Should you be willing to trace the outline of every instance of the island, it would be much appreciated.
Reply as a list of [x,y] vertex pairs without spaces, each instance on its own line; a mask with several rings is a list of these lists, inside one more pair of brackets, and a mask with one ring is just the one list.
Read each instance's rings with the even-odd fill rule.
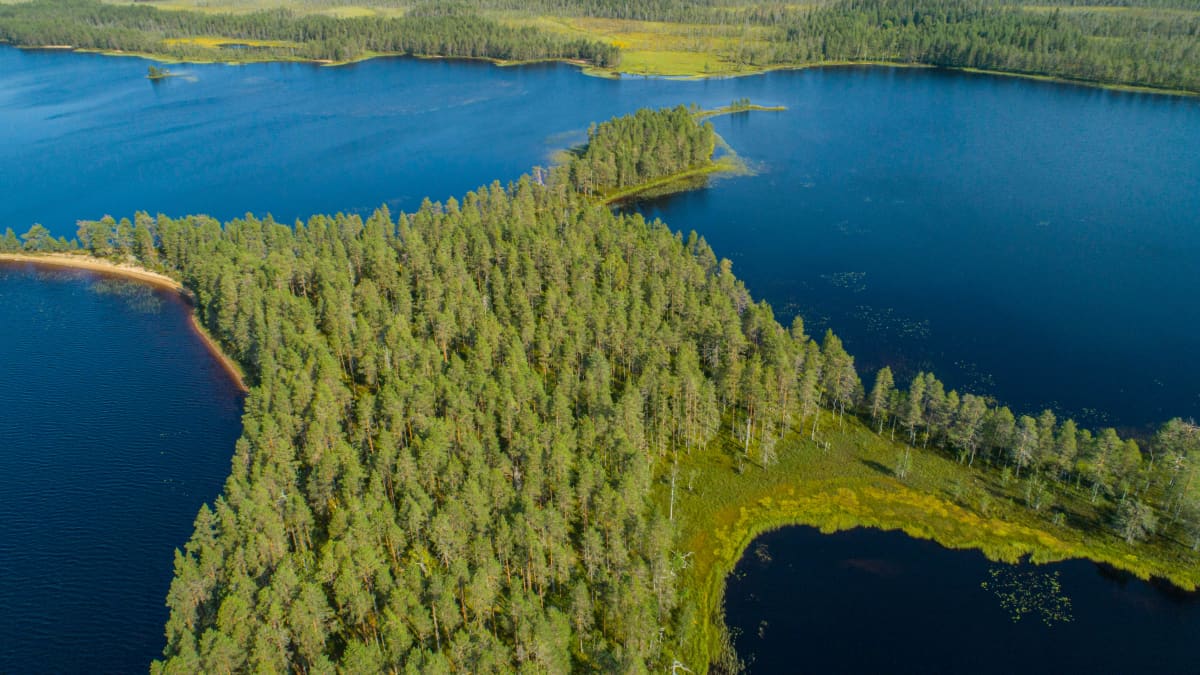
[[161,80],[173,76],[170,70],[165,68],[160,68],[152,65],[148,67],[147,79],[154,81]]

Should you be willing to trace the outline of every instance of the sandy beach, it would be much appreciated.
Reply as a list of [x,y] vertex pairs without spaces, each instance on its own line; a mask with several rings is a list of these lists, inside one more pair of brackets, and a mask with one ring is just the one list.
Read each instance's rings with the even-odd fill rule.
[[[0,253],[0,262],[24,262],[41,266],[77,269],[93,271],[101,274],[126,278],[149,284],[158,288],[177,292],[191,304],[191,293],[181,283],[166,275],[133,265],[117,263],[84,255],[60,254],[50,254],[36,255],[20,253]],[[188,313],[190,325],[210,352],[218,361],[239,389],[244,392],[248,391],[241,369],[234,360],[224,353],[216,342],[199,323],[194,311]]]

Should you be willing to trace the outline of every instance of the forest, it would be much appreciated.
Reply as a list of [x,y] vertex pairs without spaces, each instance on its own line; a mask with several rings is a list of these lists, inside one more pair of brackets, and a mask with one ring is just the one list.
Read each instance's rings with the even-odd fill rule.
[[[695,51],[740,73],[772,67],[838,63],[883,63],[961,68],[1061,78],[1075,81],[1200,93],[1200,14],[1189,0],[879,0],[833,0],[800,5],[754,0],[687,2],[680,0],[538,0],[530,2],[507,0],[430,1],[366,0],[355,4],[404,14],[337,18],[304,11],[346,4],[339,2],[296,3],[291,10],[215,13],[206,2],[206,11],[161,11],[145,5],[113,5],[94,0],[37,0],[0,6],[0,41],[29,46],[63,44],[84,48],[140,52],[180,59],[221,60],[292,58],[343,61],[383,53],[495,58],[503,60],[574,59],[605,69],[620,69],[623,34],[609,27],[574,23],[566,30],[550,29],[541,18],[606,19],[637,22],[626,29],[634,35],[656,30],[667,60]],[[186,41],[195,37],[265,41],[250,50],[214,49]],[[236,0],[215,7],[232,10],[244,6]]]
[[599,126],[593,125],[588,131],[588,140],[580,152],[570,155],[566,166],[573,187],[585,194],[602,193],[608,190],[626,188],[683,172],[710,163],[716,144],[716,135],[710,122],[696,123],[697,111],[682,106],[655,111],[643,109],[634,114],[614,119]]
[[115,5],[95,0],[35,0],[26,4],[0,4],[0,41],[23,46],[70,45],[79,48],[146,53],[181,59],[212,59],[214,50],[188,42],[186,38],[203,37],[256,41],[252,50],[225,50],[227,59],[300,59],[348,61],[375,53],[497,59],[511,62],[545,59],[581,60],[602,67],[616,66],[620,53],[615,47],[587,39],[566,39],[529,28],[511,27],[476,15],[414,12],[402,18],[361,17],[340,19],[316,15],[300,15],[284,9],[242,14],[220,14],[184,11],[164,11],[149,6]]
[[[83,249],[94,256],[134,261],[177,277],[194,293],[198,318],[243,367],[252,385],[224,493],[198,514],[190,542],[176,554],[166,648],[156,672],[220,672],[243,670],[451,672],[704,670],[708,663],[681,660],[698,627],[687,593],[675,500],[677,478],[708,453],[725,453],[767,473],[796,442],[820,441],[855,420],[902,449],[890,471],[902,481],[923,452],[950,456],[967,470],[1001,476],[1046,523],[1087,529],[1142,554],[1151,543],[1189,557],[1200,545],[1200,428],[1177,418],[1141,439],[1123,438],[1114,429],[1086,430],[1051,413],[1022,414],[980,395],[950,391],[932,374],[922,373],[900,384],[885,367],[866,386],[836,335],[807,336],[801,319],[783,328],[766,303],[757,302],[702,238],[608,209],[586,195],[576,167],[565,165],[400,214],[314,216],[293,226],[250,216],[223,224],[205,216],[81,221],[76,241],[54,240],[38,225],[19,238],[10,229],[0,242],[3,251]],[[706,148],[712,130],[678,108],[638,114],[597,125],[580,157],[632,156],[650,146]],[[1055,501],[1072,493],[1091,501],[1090,521],[1063,523]],[[630,181],[668,169],[638,162]],[[737,660],[709,650],[714,671]]]

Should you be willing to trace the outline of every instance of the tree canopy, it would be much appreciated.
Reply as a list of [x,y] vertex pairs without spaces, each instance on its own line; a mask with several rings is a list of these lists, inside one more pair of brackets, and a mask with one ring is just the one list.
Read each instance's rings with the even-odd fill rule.
[[[378,672],[668,670],[695,616],[680,604],[679,574],[687,553],[678,550],[673,507],[676,478],[700,450],[716,446],[770,469],[783,436],[815,433],[818,420],[860,415],[881,435],[901,426],[910,444],[1005,470],[1027,483],[1030,509],[1049,512],[1054,491],[1085,483],[1112,533],[1131,542],[1156,535],[1200,537],[1200,434],[1193,423],[1172,419],[1142,445],[1107,428],[1094,433],[1047,413],[1020,416],[986,398],[947,390],[933,374],[919,373],[902,389],[889,368],[879,373],[868,397],[851,356],[832,332],[813,340],[799,319],[785,330],[701,238],[595,204],[569,165],[504,186],[497,183],[409,214],[315,216],[292,226],[250,216],[223,224],[203,216],[81,222],[82,244],[96,254],[131,259],[178,276],[195,295],[198,317],[248,373],[252,386],[223,495],[196,516],[194,535],[176,556],[161,672],[264,670]],[[641,140],[644,130],[660,129],[681,147],[703,146],[709,130],[675,108],[602,123],[590,137]],[[896,473],[913,470],[913,451],[904,450]],[[30,230],[24,247],[42,246],[41,231]]]

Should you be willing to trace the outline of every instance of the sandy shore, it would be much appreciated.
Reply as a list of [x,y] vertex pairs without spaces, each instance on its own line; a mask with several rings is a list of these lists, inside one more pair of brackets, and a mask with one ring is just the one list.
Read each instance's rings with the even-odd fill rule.
[[[166,275],[133,265],[116,263],[84,255],[56,254],[33,255],[18,253],[0,253],[0,262],[25,262],[40,266],[79,269],[97,272],[101,274],[131,279],[162,289],[176,292],[191,304],[192,295],[181,283]],[[240,368],[237,363],[222,351],[216,342],[199,323],[194,311],[188,314],[189,324],[210,352],[228,374],[238,388],[244,392],[248,391]]]

